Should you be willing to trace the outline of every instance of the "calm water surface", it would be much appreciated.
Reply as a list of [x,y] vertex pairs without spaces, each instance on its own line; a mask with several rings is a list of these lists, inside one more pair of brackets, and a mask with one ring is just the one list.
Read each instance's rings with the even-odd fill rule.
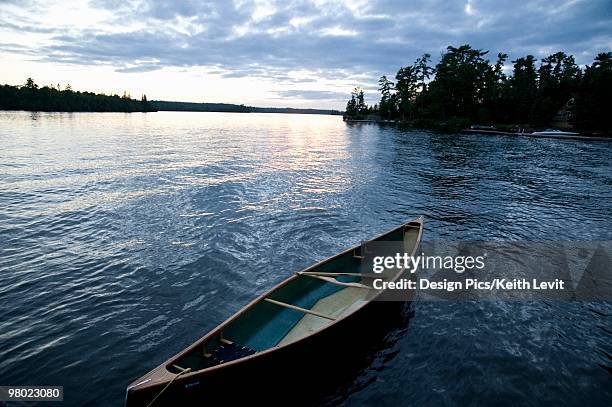
[[[346,125],[339,117],[296,115],[197,113],[101,114],[63,114],[0,112],[0,385],[63,385],[68,405],[121,405],[127,384],[207,332],[262,291],[301,268],[418,215],[426,216],[426,239],[612,240],[612,143],[520,138],[440,135],[373,125]],[[412,303],[406,310],[406,322],[391,333],[364,368],[322,400],[331,404],[370,405],[474,404],[529,405],[612,405],[612,307],[611,303],[559,302]]]

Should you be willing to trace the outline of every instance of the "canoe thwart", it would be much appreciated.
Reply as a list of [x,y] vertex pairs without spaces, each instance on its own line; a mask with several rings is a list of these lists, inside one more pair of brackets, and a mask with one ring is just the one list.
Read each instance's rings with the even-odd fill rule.
[[179,372],[184,373],[185,373],[191,370],[190,368],[184,368],[175,364],[174,364],[171,366],[179,371]]
[[289,304],[279,301],[268,298],[264,298],[264,301],[280,306],[287,308],[304,313],[310,314],[318,317],[327,319],[333,321],[337,320],[335,318],[327,315],[314,311],[293,305]]
[[295,274],[304,275],[309,275],[326,276],[330,277],[339,276],[350,276],[366,278],[381,278],[381,274],[369,273],[362,273],[340,272],[328,272],[306,271],[300,271]]
[[360,260],[363,260],[364,258],[364,256],[360,254],[357,254],[357,250],[355,248],[353,251],[353,258]]
[[332,277],[326,276],[316,273],[306,274],[298,272],[298,274],[303,275],[314,278],[316,278],[329,283],[347,287],[352,287],[366,289],[373,289],[373,288],[363,284],[354,282],[343,282],[339,281]]

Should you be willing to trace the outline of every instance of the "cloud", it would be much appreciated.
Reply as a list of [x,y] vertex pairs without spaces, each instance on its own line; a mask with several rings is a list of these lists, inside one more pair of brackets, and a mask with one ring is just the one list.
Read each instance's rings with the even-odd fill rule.
[[[265,2],[256,0],[216,1],[130,1],[107,0],[80,5],[66,16],[57,13],[58,5],[49,2],[0,3],[0,33],[10,33],[10,41],[0,40],[0,52],[13,52],[18,45],[24,55],[36,55],[43,60],[79,65],[109,65],[119,72],[142,72],[169,67],[202,67],[219,72],[225,78],[269,78],[288,85],[314,80],[290,74],[295,71],[307,71],[345,87],[356,85],[371,85],[382,74],[393,75],[400,66],[412,63],[421,53],[430,52],[435,61],[447,45],[469,43],[478,48],[510,54],[510,60],[531,53],[539,58],[550,52],[561,50],[575,54],[578,63],[587,64],[599,52],[612,49],[612,4],[607,0],[534,0],[525,2],[485,0],[451,1],[445,0],[407,1],[391,0],[352,1],[311,1],[294,0]],[[314,99],[340,96],[338,92],[321,90],[278,91],[281,96]],[[31,41],[32,34],[42,41]]]
[[278,91],[277,94],[283,98],[294,98],[307,99],[324,100],[328,100],[341,99],[346,97],[346,93],[332,91],[318,90],[307,90],[293,89],[292,90]]
[[155,64],[137,64],[139,65],[125,67],[116,69],[118,72],[127,73],[149,72],[157,70],[163,68],[162,66]]

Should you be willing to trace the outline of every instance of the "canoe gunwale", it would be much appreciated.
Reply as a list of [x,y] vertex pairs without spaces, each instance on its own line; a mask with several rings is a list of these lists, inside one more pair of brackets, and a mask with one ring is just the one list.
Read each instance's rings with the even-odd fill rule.
[[[127,387],[127,391],[138,391],[149,388],[163,385],[172,379],[176,382],[184,382],[204,373],[208,373],[258,357],[283,348],[295,345],[307,338],[338,324],[350,316],[358,312],[364,307],[375,300],[385,292],[381,290],[371,298],[348,313],[339,317],[330,323],[318,330],[295,340],[281,345],[274,346],[247,356],[220,364],[182,374],[178,377],[167,369],[175,362],[204,344],[210,339],[218,335],[223,339],[223,329],[273,293],[296,279],[303,276],[299,273],[309,272],[318,267],[341,256],[349,254],[359,248],[362,245],[356,245],[294,273],[257,297],[237,311],[205,335],[186,348],[171,357],[156,367],[134,381]],[[424,218],[421,216],[368,240],[373,241],[379,240],[401,229],[405,232],[407,228],[418,228],[419,230],[410,254],[414,255],[420,244],[423,232],[423,224]],[[390,281],[394,281],[404,272],[403,268],[395,274]],[[155,374],[161,371],[162,375]]]

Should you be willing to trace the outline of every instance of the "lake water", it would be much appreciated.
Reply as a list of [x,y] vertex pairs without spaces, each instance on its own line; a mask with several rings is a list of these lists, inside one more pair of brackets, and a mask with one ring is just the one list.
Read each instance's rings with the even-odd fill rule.
[[[144,114],[0,112],[0,385],[63,385],[68,405],[121,405],[126,385],[203,335],[254,297],[293,272],[417,216],[426,216],[425,239],[477,240],[612,240],[612,143],[493,136],[441,135],[369,124],[346,125],[338,116],[161,112]],[[612,304],[608,302],[488,302],[419,302],[406,307],[406,324],[391,332],[365,368],[323,400],[331,404],[370,405],[476,404],[481,405],[612,405]]]

